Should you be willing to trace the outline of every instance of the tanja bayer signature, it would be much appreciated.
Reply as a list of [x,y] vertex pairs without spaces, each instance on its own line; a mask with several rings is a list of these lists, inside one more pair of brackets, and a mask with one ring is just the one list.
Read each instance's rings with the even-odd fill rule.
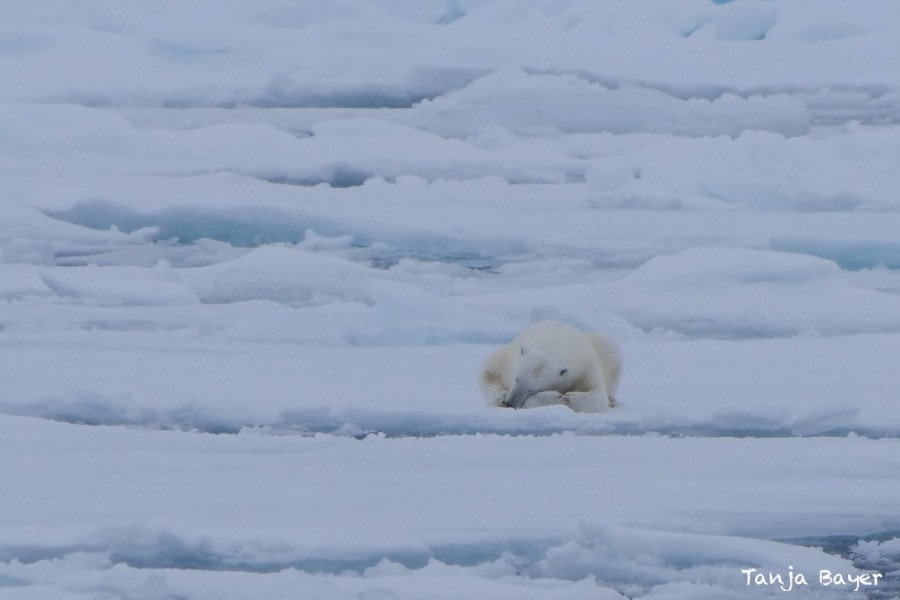
[[740,571],[745,577],[746,586],[775,586],[782,591],[788,592],[798,588],[810,586],[810,581],[822,587],[834,589],[844,589],[857,592],[864,588],[876,587],[883,576],[881,573],[844,573],[836,572],[826,569],[821,569],[813,576],[809,577],[802,572],[795,572],[792,566],[788,566],[788,573],[780,573],[769,571],[764,571],[754,568],[745,568]]

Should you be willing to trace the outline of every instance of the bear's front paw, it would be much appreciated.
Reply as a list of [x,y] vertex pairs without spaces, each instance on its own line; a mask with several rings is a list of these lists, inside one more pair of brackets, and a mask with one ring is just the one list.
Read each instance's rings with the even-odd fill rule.
[[563,403],[563,397],[559,392],[553,391],[543,391],[532,394],[528,397],[522,407],[523,408],[531,408],[554,405]]
[[569,392],[563,396],[563,403],[575,412],[599,412],[608,408],[608,400],[605,395],[594,392]]

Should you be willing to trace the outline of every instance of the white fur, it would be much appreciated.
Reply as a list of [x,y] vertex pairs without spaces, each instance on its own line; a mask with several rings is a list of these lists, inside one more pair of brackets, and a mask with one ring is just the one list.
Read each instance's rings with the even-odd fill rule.
[[491,406],[513,406],[517,408],[530,408],[564,403],[576,412],[599,412],[615,406],[615,396],[621,372],[621,353],[613,341],[599,334],[582,332],[575,328],[557,321],[541,321],[524,330],[509,344],[491,354],[482,365],[479,381],[484,398]]

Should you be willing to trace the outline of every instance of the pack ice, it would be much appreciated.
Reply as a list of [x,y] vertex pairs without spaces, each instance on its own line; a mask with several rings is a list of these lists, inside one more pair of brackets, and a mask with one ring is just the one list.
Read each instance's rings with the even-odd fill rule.
[[[422,599],[659,599],[777,597],[882,599],[900,595],[900,408],[900,239],[900,61],[900,5],[889,0],[708,0],[632,1],[432,0],[82,2],[5,0],[0,36],[0,587],[1,599]],[[620,345],[625,361],[615,409],[580,414],[558,405],[523,411],[484,407],[476,376],[483,359],[543,319],[603,333]]]

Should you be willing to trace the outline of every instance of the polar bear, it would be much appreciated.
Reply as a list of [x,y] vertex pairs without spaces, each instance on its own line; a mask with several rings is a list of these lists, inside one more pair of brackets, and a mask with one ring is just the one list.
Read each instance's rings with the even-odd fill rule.
[[616,405],[615,396],[622,368],[621,352],[613,341],[599,334],[583,332],[567,324],[549,320],[539,322],[522,331],[510,344],[492,353],[483,363],[480,373],[480,387],[485,400],[492,406],[524,408],[563,404],[578,412],[599,412]]

